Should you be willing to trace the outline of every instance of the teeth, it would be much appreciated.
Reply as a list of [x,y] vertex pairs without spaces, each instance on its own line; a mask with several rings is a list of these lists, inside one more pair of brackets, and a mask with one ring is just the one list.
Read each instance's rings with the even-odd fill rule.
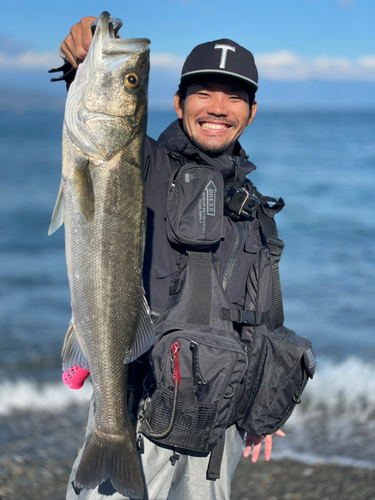
[[229,128],[227,126],[222,124],[207,123],[203,123],[201,124],[202,128],[207,129],[212,129],[221,130]]

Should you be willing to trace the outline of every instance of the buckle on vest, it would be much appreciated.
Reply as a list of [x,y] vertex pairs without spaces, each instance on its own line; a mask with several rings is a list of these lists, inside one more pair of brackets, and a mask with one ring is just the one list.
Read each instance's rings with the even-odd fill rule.
[[268,312],[264,313],[264,312],[255,311],[251,310],[238,310],[238,323],[247,325],[256,326],[260,325],[266,322],[268,317]]

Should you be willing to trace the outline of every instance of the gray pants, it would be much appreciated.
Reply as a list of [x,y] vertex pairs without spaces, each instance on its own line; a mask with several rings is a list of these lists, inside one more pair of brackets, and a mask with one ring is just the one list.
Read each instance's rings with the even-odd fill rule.
[[[205,457],[199,457],[178,453],[179,459],[174,462],[174,466],[170,460],[174,453],[172,450],[160,447],[144,437],[144,453],[139,455],[143,475],[146,487],[144,500],[198,500],[202,498],[206,500],[230,500],[230,487],[233,476],[242,452],[243,439],[234,425],[226,431],[224,452],[221,467],[221,478],[214,481],[206,480],[206,473],[210,456]],[[66,500],[123,500],[129,498],[123,496],[117,492],[111,491],[111,485],[104,484],[100,488],[100,493],[98,487],[93,490],[84,490],[77,496],[71,484],[74,479],[81,457],[81,452],[75,461],[69,481]],[[94,424],[93,400],[90,407],[87,435],[91,430]]]

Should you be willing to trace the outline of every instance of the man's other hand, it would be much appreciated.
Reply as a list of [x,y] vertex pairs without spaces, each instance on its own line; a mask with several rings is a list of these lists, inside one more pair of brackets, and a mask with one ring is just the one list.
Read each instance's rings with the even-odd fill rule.
[[[255,463],[258,459],[260,452],[262,444],[262,436],[258,436],[254,435],[248,433],[247,436],[246,443],[244,451],[243,456],[247,458],[251,453],[252,449],[252,462]],[[269,461],[271,457],[272,445],[272,435],[264,435],[265,449],[265,457],[266,461]],[[276,434],[284,438],[285,433],[279,429]]]
[[81,21],[72,27],[69,34],[65,39],[61,45],[61,48],[64,53],[66,58],[71,64],[75,68],[84,61],[87,55],[92,39],[91,24],[99,18],[96,17],[88,16],[81,19]]

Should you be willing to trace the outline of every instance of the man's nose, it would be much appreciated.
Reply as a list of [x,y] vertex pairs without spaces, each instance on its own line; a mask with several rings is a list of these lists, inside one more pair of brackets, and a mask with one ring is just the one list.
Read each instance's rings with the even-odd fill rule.
[[217,116],[227,116],[228,114],[227,100],[225,99],[223,95],[217,94],[212,96],[209,104],[207,108],[207,112],[210,114]]

